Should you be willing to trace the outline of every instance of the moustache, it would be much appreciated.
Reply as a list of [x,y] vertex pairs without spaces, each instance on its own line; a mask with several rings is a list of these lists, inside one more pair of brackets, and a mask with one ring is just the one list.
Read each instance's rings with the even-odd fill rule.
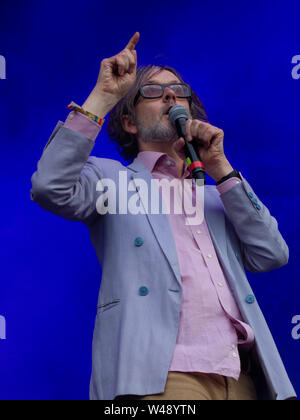
[[163,107],[161,111],[159,116],[159,120],[163,120],[162,119],[166,114],[167,116],[170,110],[175,104],[171,105],[170,104],[167,106]]

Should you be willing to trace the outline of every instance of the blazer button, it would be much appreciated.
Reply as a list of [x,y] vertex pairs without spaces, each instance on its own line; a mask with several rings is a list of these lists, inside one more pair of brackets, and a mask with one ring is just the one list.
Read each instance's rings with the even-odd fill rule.
[[253,304],[255,302],[255,298],[254,295],[250,294],[245,298],[247,299],[245,299],[248,304]]
[[143,239],[141,237],[137,237],[135,240],[135,246],[140,247],[142,244],[143,246]]
[[148,293],[148,288],[145,286],[143,286],[139,288],[139,294],[142,296],[146,296]]

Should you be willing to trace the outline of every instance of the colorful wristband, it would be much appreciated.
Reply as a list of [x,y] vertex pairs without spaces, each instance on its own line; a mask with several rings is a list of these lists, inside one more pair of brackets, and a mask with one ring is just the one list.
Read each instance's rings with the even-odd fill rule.
[[99,117],[85,110],[74,102],[71,102],[70,105],[68,105],[67,109],[75,111],[80,113],[88,117],[101,126],[104,124],[104,119],[102,119]]

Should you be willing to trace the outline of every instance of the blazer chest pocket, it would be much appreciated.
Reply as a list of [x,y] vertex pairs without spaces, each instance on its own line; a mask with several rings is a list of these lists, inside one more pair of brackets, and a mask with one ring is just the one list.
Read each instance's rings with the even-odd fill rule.
[[104,312],[116,306],[120,303],[120,299],[114,299],[113,301],[98,305],[97,308],[97,313],[99,314]]

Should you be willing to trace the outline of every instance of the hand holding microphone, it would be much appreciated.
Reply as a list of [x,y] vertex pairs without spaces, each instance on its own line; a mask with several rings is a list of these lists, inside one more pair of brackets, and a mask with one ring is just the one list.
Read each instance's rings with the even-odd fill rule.
[[175,127],[179,138],[183,138],[185,142],[184,151],[187,163],[195,179],[200,179],[205,181],[205,173],[204,166],[199,155],[195,149],[193,144],[186,140],[186,123],[189,117],[189,114],[186,108],[183,106],[175,105],[177,106],[172,107],[168,114],[170,120]]
[[233,171],[233,168],[225,156],[223,147],[224,131],[203,121],[189,119],[189,112],[185,107],[176,105],[170,110],[169,115],[170,120],[176,128],[179,139],[174,145],[174,150],[183,157],[182,150],[195,179],[205,179],[205,172],[215,180],[216,182]]

